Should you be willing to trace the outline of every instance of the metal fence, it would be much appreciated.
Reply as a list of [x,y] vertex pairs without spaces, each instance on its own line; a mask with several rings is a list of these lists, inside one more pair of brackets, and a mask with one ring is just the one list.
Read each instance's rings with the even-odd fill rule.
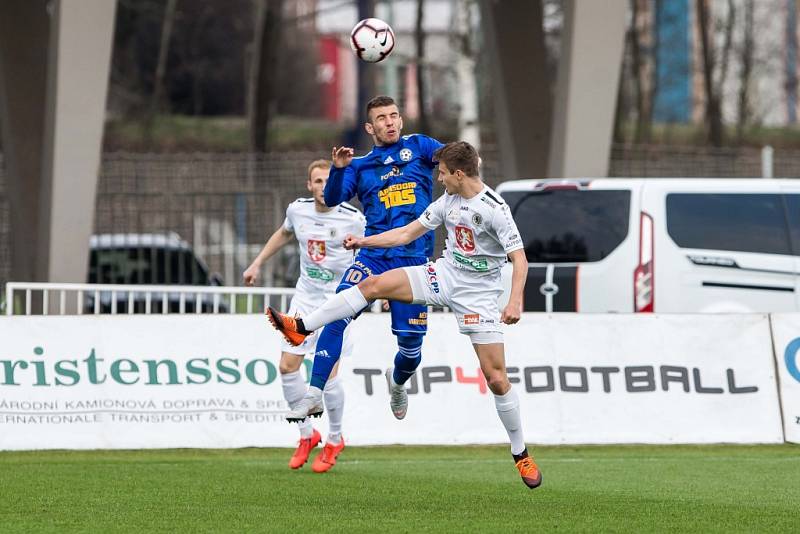
[[[220,273],[226,285],[239,285],[241,273],[258,252],[268,237],[282,222],[287,204],[297,198],[310,195],[304,186],[308,162],[326,155],[316,152],[299,152],[258,155],[238,153],[146,154],[114,152],[103,155],[97,193],[94,233],[125,233],[134,234],[175,232],[191,244],[198,256],[204,259],[212,272]],[[610,156],[610,175],[616,177],[750,177],[762,175],[762,151],[757,148],[725,148],[618,145],[613,147]],[[262,274],[262,285],[281,287],[293,285],[299,270],[296,251],[288,246],[276,260],[268,263]],[[7,282],[10,269],[9,213],[2,159],[0,155],[0,284]],[[800,151],[781,150],[774,152],[774,176],[779,177],[800,177]],[[495,146],[485,146],[482,150],[484,175],[491,186],[502,180],[498,173],[498,152]],[[436,249],[441,250],[441,236]]]
[[185,286],[38,283],[8,282],[5,288],[5,302],[14,304],[5,307],[5,316],[20,315],[148,314],[192,314],[211,313],[238,314],[263,313],[268,304],[284,312],[288,311],[290,298],[294,293],[294,288],[250,287],[207,287]]

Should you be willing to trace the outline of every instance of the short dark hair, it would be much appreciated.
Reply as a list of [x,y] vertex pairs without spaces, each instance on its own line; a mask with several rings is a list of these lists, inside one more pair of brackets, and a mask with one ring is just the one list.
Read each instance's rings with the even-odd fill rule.
[[468,176],[475,177],[479,176],[479,170],[480,158],[475,148],[470,144],[464,141],[451,142],[439,148],[434,154],[434,159],[439,162],[444,164],[451,173],[460,170]]
[[380,95],[373,98],[367,103],[366,108],[366,116],[369,122],[370,118],[369,114],[371,109],[378,107],[383,107],[393,105],[397,105],[394,99],[388,96],[384,95]]

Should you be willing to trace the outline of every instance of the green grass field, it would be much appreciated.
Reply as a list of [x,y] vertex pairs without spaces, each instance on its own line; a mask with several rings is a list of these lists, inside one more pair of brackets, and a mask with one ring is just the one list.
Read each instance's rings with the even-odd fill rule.
[[545,478],[541,488],[529,491],[520,481],[505,447],[399,447],[347,448],[332,472],[320,476],[310,471],[310,463],[297,472],[287,469],[289,449],[11,452],[0,453],[0,532],[80,531],[85,532],[330,532],[578,532],[797,532],[800,528],[800,446],[775,446],[647,446],[539,447],[534,451]]

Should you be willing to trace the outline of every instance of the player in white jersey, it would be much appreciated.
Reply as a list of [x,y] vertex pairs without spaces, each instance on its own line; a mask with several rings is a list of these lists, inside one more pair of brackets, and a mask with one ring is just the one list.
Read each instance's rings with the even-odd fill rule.
[[[503,337],[500,323],[513,324],[519,321],[522,310],[523,292],[528,268],[522,241],[507,204],[480,179],[478,172],[478,153],[467,142],[448,143],[436,152],[439,163],[438,178],[447,191],[416,220],[405,226],[367,237],[348,236],[345,241],[346,248],[383,248],[403,245],[444,223],[447,230],[445,255],[434,263],[391,270],[368,278],[356,286],[340,292],[312,314],[296,318],[281,314],[270,308],[268,312],[273,323],[281,332],[290,332],[296,340],[332,321],[356,314],[372,300],[384,298],[401,301],[450,307],[455,313],[460,331],[470,337],[488,385],[494,395],[497,413],[510,438],[511,452],[524,483],[531,488],[539,487],[542,479],[539,469],[527,451],[522,430],[519,400],[508,379],[505,364]],[[508,257],[513,265],[512,284],[509,302],[501,314],[497,300],[502,293],[500,270]],[[407,393],[387,374],[393,411],[407,404]]]
[[[306,315],[321,305],[333,294],[346,268],[352,264],[353,252],[344,248],[342,241],[347,234],[364,235],[365,219],[360,211],[346,203],[330,208],[325,205],[323,195],[331,161],[317,160],[309,165],[307,187],[314,197],[297,199],[287,207],[285,221],[274,233],[256,258],[243,274],[244,284],[251,286],[255,284],[262,265],[281,248],[296,239],[300,255],[300,274],[288,314]],[[327,472],[335,463],[338,455],[344,447],[341,429],[344,400],[344,391],[340,380],[335,377],[338,367],[334,369],[324,391],[324,399],[330,422],[329,434],[322,452],[313,460],[312,469],[316,472]],[[279,367],[285,400],[292,409],[302,399],[307,386],[301,375],[300,369],[305,354],[315,352],[316,336],[310,336],[297,347],[283,342]],[[311,426],[310,418],[299,424],[301,437],[298,446],[289,463],[291,469],[298,469],[306,462],[312,449],[321,441],[320,433]],[[342,352],[345,356],[352,351],[352,342],[347,329],[345,333]]]

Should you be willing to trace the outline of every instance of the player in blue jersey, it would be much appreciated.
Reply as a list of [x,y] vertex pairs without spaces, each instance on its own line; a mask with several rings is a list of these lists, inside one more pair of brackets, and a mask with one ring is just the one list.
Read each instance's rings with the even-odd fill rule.
[[[390,96],[378,96],[369,101],[366,108],[367,120],[364,126],[374,143],[373,149],[364,156],[354,158],[354,149],[347,147],[334,147],[332,151],[333,162],[324,194],[325,204],[333,206],[357,196],[362,205],[366,221],[366,237],[406,225],[418,219],[431,202],[433,184],[434,154],[443,144],[432,138],[420,134],[401,136],[403,122],[398,106]],[[422,341],[427,328],[427,309],[425,305],[390,301],[392,333],[397,337],[398,347],[393,366],[386,373],[390,388],[390,408],[397,419],[405,418],[408,401],[404,384],[413,375],[421,360]],[[409,244],[391,249],[364,249],[359,251],[352,266],[346,270],[337,292],[357,284],[367,277],[397,268],[424,264],[433,255],[434,233],[429,232]],[[323,412],[322,393],[329,376],[341,353],[344,329],[352,318],[331,323],[324,328],[318,339],[309,389],[304,398],[285,417],[290,421],[303,421],[307,416],[317,417]]]

